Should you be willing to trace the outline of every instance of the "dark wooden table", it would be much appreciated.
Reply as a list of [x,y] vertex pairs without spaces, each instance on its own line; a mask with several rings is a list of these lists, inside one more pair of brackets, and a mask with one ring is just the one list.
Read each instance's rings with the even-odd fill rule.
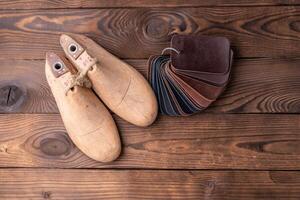
[[[140,0],[108,1],[102,0],[78,0],[62,1],[30,0],[26,1],[10,0],[1,0],[0,5],[0,121],[0,199],[71,199],[181,199],[300,199],[300,193],[300,74],[300,0],[245,0],[241,1],[229,0]],[[122,137],[123,149],[122,156],[115,162],[106,165],[93,161],[79,151],[70,140],[66,133],[55,103],[44,75],[44,60],[46,51],[62,52],[59,46],[59,35],[65,32],[81,33],[91,37],[114,54],[130,63],[145,75],[147,58],[153,54],[159,54],[163,48],[168,47],[172,32],[197,35],[227,36],[232,43],[235,55],[232,80],[229,87],[219,100],[203,113],[190,117],[177,118],[160,116],[154,125],[148,128],[139,128],[129,124],[115,116]]]

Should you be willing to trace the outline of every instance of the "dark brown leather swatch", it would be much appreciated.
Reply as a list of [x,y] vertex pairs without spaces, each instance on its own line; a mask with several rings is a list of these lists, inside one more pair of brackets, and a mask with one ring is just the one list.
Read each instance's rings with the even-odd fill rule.
[[174,35],[171,41],[171,47],[175,51],[171,51],[170,55],[159,55],[150,57],[148,63],[148,79],[157,97],[160,110],[163,114],[175,116],[183,116],[193,114],[203,110],[206,108],[219,97],[226,87],[229,81],[233,56],[233,53],[230,48],[230,43],[226,38],[222,37],[196,36],[180,35]]

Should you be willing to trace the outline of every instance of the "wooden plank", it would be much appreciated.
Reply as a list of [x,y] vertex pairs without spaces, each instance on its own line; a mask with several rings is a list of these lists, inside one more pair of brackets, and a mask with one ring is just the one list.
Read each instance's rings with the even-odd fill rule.
[[48,0],[32,0],[24,2],[17,0],[2,0],[0,3],[0,9],[32,9],[65,8],[106,8],[135,7],[133,8],[140,7],[189,7],[212,6],[252,6],[289,5],[300,5],[300,0],[266,0],[262,1],[254,0],[244,0],[238,2],[234,0],[205,0],[207,1],[192,0],[131,0],[114,1],[100,0],[84,0],[86,1],[78,0],[58,0],[54,1]]
[[147,128],[139,128],[115,117],[122,138],[123,150],[121,157],[117,161],[107,164],[103,164],[92,160],[84,155],[75,147],[67,136],[59,114],[10,114],[8,115],[0,115],[0,167],[34,167],[67,168],[136,168],[189,169],[253,169],[300,170],[300,164],[300,126],[300,115],[290,115],[238,114],[231,115],[201,114],[189,117],[176,118],[172,117],[160,116],[154,125]]
[[[228,88],[225,92],[206,112],[209,113],[300,113],[300,84],[299,80],[300,68],[300,59],[276,60],[270,59],[254,59],[252,60],[236,60],[233,67],[233,73],[231,81]],[[58,113],[57,107],[46,80],[44,73],[44,61],[7,60],[1,60],[0,65],[0,112],[5,113]],[[146,76],[147,60],[125,60]],[[14,86],[20,89],[21,95],[17,96],[8,104],[8,95],[7,90]],[[13,97],[12,90],[10,96]]]
[[254,6],[261,5],[259,6],[274,5],[300,5],[300,0],[266,0],[262,1],[254,0],[244,0],[238,2],[234,0],[208,0],[206,1],[192,0],[137,0],[108,1],[106,0],[84,0],[86,1],[78,0],[58,0],[54,1],[48,0],[32,0],[24,2],[17,0],[2,0],[0,3],[0,9],[35,9],[58,8],[103,8],[136,7],[188,7],[211,6]]
[[9,200],[12,199],[44,199],[69,200],[104,199],[190,199],[248,199],[299,199],[300,195],[300,172],[280,171],[193,171],[187,171],[135,170],[66,170],[44,169],[0,169],[0,198]]
[[0,59],[43,59],[46,51],[52,51],[63,52],[59,46],[59,34],[65,32],[72,32],[86,34],[113,53],[122,58],[147,58],[153,54],[159,54],[163,48],[168,47],[172,33],[199,35],[226,36],[231,40],[236,57],[299,57],[300,53],[299,25],[300,15],[300,6],[269,6],[267,7],[231,7],[209,8],[205,7],[195,8],[145,8],[123,9],[68,9],[50,10],[0,11]]

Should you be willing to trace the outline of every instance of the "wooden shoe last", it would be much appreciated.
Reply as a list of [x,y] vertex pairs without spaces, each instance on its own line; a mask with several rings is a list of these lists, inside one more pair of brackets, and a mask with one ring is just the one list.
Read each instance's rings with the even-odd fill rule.
[[61,35],[60,42],[62,47],[67,57],[82,74],[86,74],[92,83],[92,87],[101,100],[115,113],[125,120],[135,125],[144,127],[153,123],[157,115],[157,103],[155,95],[151,87],[145,78],[131,66],[116,57],[90,39],[84,36],[71,34],[73,35]]
[[54,96],[63,121],[66,129],[70,137],[77,147],[89,157],[98,161],[105,162],[109,162],[115,160],[119,155],[121,150],[121,146],[118,131],[115,123],[110,113],[93,92],[88,88],[75,85],[70,88],[70,80],[72,83],[74,73],[76,69],[72,69],[73,66],[66,60],[57,56],[55,53],[47,53],[46,58],[45,71],[47,80]]

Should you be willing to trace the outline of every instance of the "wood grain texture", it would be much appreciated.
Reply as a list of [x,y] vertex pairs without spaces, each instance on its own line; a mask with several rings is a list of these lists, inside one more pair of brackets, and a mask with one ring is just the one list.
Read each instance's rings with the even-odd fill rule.
[[194,199],[239,199],[299,199],[300,195],[300,172],[274,171],[234,171],[174,171],[146,170],[142,171],[130,170],[66,170],[44,169],[0,169],[0,198],[9,200],[14,199],[50,199],[63,200],[111,199],[185,199],[189,200]]
[[[225,92],[209,109],[204,112],[209,113],[300,113],[300,84],[299,80],[300,68],[300,59],[252,59],[248,60],[236,60],[233,67],[232,78],[228,88]],[[0,112],[5,113],[58,113],[57,107],[46,80],[44,72],[44,61],[6,60],[2,60],[0,64]],[[15,85],[23,92],[19,98],[23,99],[13,101],[7,105],[8,95],[7,87]],[[145,76],[147,69],[147,60],[125,60]],[[1,88],[5,88],[1,94]]]
[[296,115],[246,115],[231,115],[201,114],[190,117],[161,117],[149,128],[139,128],[115,117],[122,139],[123,149],[120,158],[114,162],[106,164],[93,161],[79,151],[72,143],[68,137],[58,114],[11,114],[9,115],[0,115],[0,167],[38,167],[71,168],[147,168],[178,169],[264,169],[300,170],[300,147],[299,132],[300,126],[299,122],[300,116]]
[[[23,61],[13,60],[9,61],[5,60],[2,60],[0,66],[0,112],[4,113],[15,112],[28,112],[32,113],[49,112],[58,111],[54,98],[48,85],[46,81],[44,66],[44,61],[34,62],[36,61]],[[9,99],[12,99],[12,93],[10,92],[13,87],[17,88],[20,92],[19,91],[19,95],[15,96],[15,99],[9,103]]]
[[35,9],[58,8],[99,8],[116,7],[114,8],[123,7],[187,7],[210,6],[235,6],[272,5],[300,5],[300,0],[266,0],[262,1],[256,0],[244,0],[240,1],[232,0],[208,0],[204,1],[198,0],[138,0],[100,0],[55,0],[57,1],[49,0],[29,0],[25,1],[13,0],[2,0],[0,3],[0,9]]
[[[0,115],[0,199],[74,199],[78,200],[97,199],[262,199],[300,199],[300,116],[294,113],[300,113],[300,84],[299,80],[300,48],[300,0],[294,0],[206,0],[121,0],[72,0],[26,0],[1,0],[0,6],[0,113],[9,113]],[[162,49],[169,46],[169,42],[173,33],[197,35],[226,36],[230,39],[236,58],[243,58],[234,62],[232,79],[228,88],[218,101],[202,114],[180,118],[160,116],[153,126],[146,128],[138,128],[114,116],[121,134],[123,149],[121,156],[116,162],[105,164],[94,161],[82,153],[69,139],[44,75],[44,60],[46,50],[62,53],[58,39],[60,34],[69,32],[85,34],[119,57],[125,59],[144,75],[146,74],[146,59],[153,54],[160,54]]]
[[119,9],[75,9],[12,11],[0,11],[0,59],[43,59],[46,51],[52,50],[58,52],[63,52],[59,46],[59,34],[69,32],[85,34],[119,57],[124,58],[147,58],[153,54],[159,54],[163,48],[168,47],[172,33],[199,35],[224,36],[229,38],[232,43],[236,57],[300,57],[300,41],[299,37],[300,27],[300,6],[269,6],[267,7],[231,7],[209,8],[204,7],[194,8],[149,8]]

